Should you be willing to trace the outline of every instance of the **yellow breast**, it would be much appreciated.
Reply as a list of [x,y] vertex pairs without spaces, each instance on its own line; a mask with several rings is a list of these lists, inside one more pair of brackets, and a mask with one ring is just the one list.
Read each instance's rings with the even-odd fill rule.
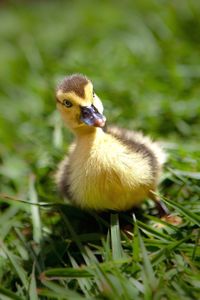
[[147,195],[149,190],[153,184],[151,169],[147,158],[142,157],[141,153],[135,153],[130,150],[113,137],[100,131],[94,137],[88,136],[89,138],[79,139],[74,150],[70,156],[70,178],[69,176],[70,191],[73,196],[73,200],[75,203],[83,208],[89,208],[99,210],[111,209],[116,210],[126,210],[140,203]]

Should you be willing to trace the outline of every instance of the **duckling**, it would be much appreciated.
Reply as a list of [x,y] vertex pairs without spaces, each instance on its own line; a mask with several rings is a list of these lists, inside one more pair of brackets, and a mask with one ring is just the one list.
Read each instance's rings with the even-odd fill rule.
[[154,200],[158,208],[160,215],[167,215],[168,211],[164,204],[156,197],[156,192],[163,165],[166,159],[166,155],[159,145],[141,133],[116,127],[108,127],[106,130],[106,118],[103,113],[104,108],[101,101],[94,91],[92,82],[85,76],[80,74],[76,74],[64,78],[62,82],[58,85],[56,92],[56,97],[57,107],[66,125],[75,134],[75,141],[71,146],[68,154],[60,164],[56,176],[56,180],[58,188],[62,195],[67,198],[75,205],[83,209],[101,211],[126,211],[138,206],[147,198]]

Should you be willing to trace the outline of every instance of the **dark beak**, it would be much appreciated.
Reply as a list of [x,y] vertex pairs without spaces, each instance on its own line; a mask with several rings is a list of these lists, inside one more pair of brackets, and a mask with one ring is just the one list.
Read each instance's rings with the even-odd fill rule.
[[81,115],[80,120],[86,124],[90,126],[100,127],[104,127],[105,125],[106,120],[105,116],[104,116],[100,113],[98,111],[95,107],[96,106],[90,105],[92,106],[82,106],[80,107],[81,111]]

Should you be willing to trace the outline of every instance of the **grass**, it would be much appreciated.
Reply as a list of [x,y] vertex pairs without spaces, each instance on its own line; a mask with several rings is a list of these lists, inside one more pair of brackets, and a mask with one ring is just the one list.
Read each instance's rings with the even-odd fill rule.
[[[199,206],[200,186],[199,134],[200,118],[200,72],[199,57],[200,39],[199,2],[194,0],[178,2],[158,1],[81,1],[54,1],[11,3],[1,4],[0,17],[0,78],[0,164],[0,299],[28,299],[32,300],[43,299],[156,299],[198,299],[200,292]],[[66,152],[72,136],[63,126],[55,109],[54,90],[57,83],[64,75],[77,72],[86,74],[93,80],[97,94],[104,100],[105,113],[110,123],[116,123],[121,126],[141,130],[163,141],[169,153],[169,160],[166,166],[160,187],[160,194],[171,211],[182,217],[183,223],[178,227],[167,224],[161,229],[155,228],[155,223],[164,223],[157,218],[152,203],[147,201],[134,215],[125,213],[117,215],[86,213],[63,202],[57,194],[53,178],[57,164]],[[134,225],[129,237],[122,231],[123,225]]]

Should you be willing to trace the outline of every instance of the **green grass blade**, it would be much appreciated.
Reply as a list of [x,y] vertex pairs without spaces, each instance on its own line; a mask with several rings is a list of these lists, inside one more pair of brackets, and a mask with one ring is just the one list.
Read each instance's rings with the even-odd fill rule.
[[138,221],[135,219],[134,227],[135,225],[136,227],[140,248],[142,256],[142,260],[144,268],[144,275],[146,283],[148,283],[152,290],[153,290],[156,288],[157,284],[157,280],[154,274],[154,271],[149,257],[146,249],[141,235],[138,229],[138,224],[137,226]]
[[78,268],[73,268],[69,267],[65,268],[55,268],[49,269],[41,273],[40,277],[43,278],[51,279],[62,278],[92,278],[94,273],[95,272],[93,272],[97,263],[100,266],[103,271],[108,272],[114,268],[118,268],[122,266],[131,262],[131,258],[126,258],[126,257],[120,260],[111,261],[105,262],[100,263],[95,256],[91,250],[87,247],[86,246],[87,262],[87,266],[82,266]]
[[[92,288],[92,282],[89,277],[87,278],[76,278],[82,291],[87,298],[90,296],[90,292]],[[74,258],[69,254],[68,255],[72,264],[73,268],[78,268],[78,265]]]
[[179,178],[181,178],[183,181],[183,177],[190,178],[198,180],[200,180],[200,172],[194,172],[186,171],[175,169],[172,170],[171,168],[168,168],[173,174]]
[[[32,217],[33,231],[33,238],[36,243],[39,244],[42,239],[42,228],[40,214],[38,205],[31,205],[30,208]],[[39,204],[38,203],[38,198],[37,193],[35,187],[35,179],[33,175],[30,177],[29,186],[29,195],[31,203]]]
[[[59,202],[58,201],[54,203],[44,202],[33,202],[26,200],[17,198],[6,194],[1,194],[0,192],[0,201],[5,202],[10,202],[10,204],[15,204],[17,206],[21,205],[22,207],[25,204],[29,205],[38,206],[42,208],[48,207],[61,206],[68,206],[68,204],[67,203]],[[50,196],[47,198],[50,199]]]
[[179,230],[179,227],[173,225],[169,223],[168,223],[160,218],[154,216],[148,215],[145,214],[144,216],[148,219],[152,221],[157,224],[159,224],[159,223],[163,225],[165,226],[163,227],[167,227],[176,232],[179,232],[180,228]]
[[63,143],[63,136],[62,129],[63,125],[61,121],[61,119],[57,111],[56,111],[53,117],[54,117],[53,120],[54,125],[53,140],[54,147],[58,149],[62,149]]
[[197,234],[194,248],[192,254],[192,259],[194,262],[195,259],[195,255],[196,257],[197,250],[200,246],[199,244],[200,238],[200,229],[198,229],[198,233]]
[[139,262],[140,258],[140,247],[138,233],[138,227],[136,226],[134,226],[134,230],[133,245],[132,250],[133,248],[133,261],[135,262]]
[[102,240],[103,249],[103,253],[104,261],[111,261],[112,259],[112,251],[110,245],[110,232],[108,231],[106,238]]
[[144,268],[146,275],[147,279],[148,278],[151,288],[154,289],[156,287],[157,283],[154,273],[153,268],[150,261],[148,254],[144,245],[144,243],[140,234],[139,232],[138,236],[140,244],[140,245],[142,256]]
[[157,238],[162,239],[165,241],[173,241],[172,237],[168,236],[168,235],[161,232],[152,228],[152,226],[146,224],[141,221],[137,221],[137,223],[140,229],[144,231],[144,232],[149,234],[152,235]]
[[10,206],[4,214],[1,214],[0,212],[0,221],[1,219],[0,228],[0,237],[2,241],[8,236],[10,231],[12,228],[17,226],[18,222],[15,218],[15,216],[17,213],[19,209],[19,208],[11,206]]
[[191,236],[187,237],[186,238],[179,241],[171,242],[167,245],[158,251],[156,252],[158,253],[153,254],[152,258],[151,259],[152,266],[153,265],[160,263],[162,260],[166,259],[167,254],[165,253],[169,252],[168,253],[173,251],[177,248],[187,240],[191,238],[189,237]]
[[46,271],[43,272],[41,276],[50,277],[55,277],[62,278],[60,277],[67,278],[92,278],[93,276],[89,271],[88,273],[88,269],[84,268],[64,268],[58,268],[50,269]]
[[10,261],[12,265],[12,266],[16,273],[19,277],[24,286],[25,289],[28,290],[28,280],[26,271],[24,269],[19,262],[17,257],[9,250],[7,248],[3,242],[1,240],[0,244],[2,249]]
[[[114,298],[115,300],[118,295],[117,290],[110,279],[107,272],[106,272],[102,266],[98,261],[92,251],[87,247],[86,246],[86,251],[92,267],[91,271],[92,271],[94,276],[94,280],[98,288],[98,291],[102,292],[106,295],[111,296],[109,295],[114,294]],[[110,266],[109,271],[111,271],[111,267]]]
[[182,206],[184,205],[182,205],[177,202],[175,202],[171,200],[165,198],[162,200],[170,206],[176,209],[182,214],[186,217],[186,219],[199,226],[200,226],[200,217],[196,214],[192,212],[188,209],[184,207]]
[[25,237],[19,229],[19,228],[15,227],[17,228],[14,229],[18,238],[21,242],[26,250],[29,254],[29,257],[33,262],[34,260],[35,266],[38,272],[41,272],[42,271],[42,267],[39,262],[38,259],[37,255],[34,251],[34,250],[31,246],[31,244],[27,243],[26,239]]
[[[58,292],[58,289],[54,290],[45,288],[40,288],[38,291],[39,296],[48,297],[43,299],[54,300],[56,299],[61,300],[61,299],[72,300],[87,300],[94,300],[97,298],[89,297],[85,298],[80,296],[79,294],[70,294],[64,290],[60,291],[60,289]],[[44,298],[40,298],[42,299]]]
[[9,290],[2,287],[0,287],[0,296],[5,296],[6,298],[6,300],[22,300],[25,298],[22,298],[16,295],[16,293],[14,293]]
[[35,267],[34,265],[32,270],[31,277],[31,278],[29,290],[29,296],[30,300],[39,300],[37,292],[37,289],[35,275]]
[[119,225],[119,221],[118,214],[111,214],[111,237],[112,253],[113,259],[116,260],[121,259],[123,255],[121,243],[120,229]]
[[55,283],[48,281],[43,281],[42,283],[51,290],[56,293],[59,297],[58,299],[74,300],[74,299],[78,300],[82,300],[86,298],[83,297],[79,294],[75,292],[70,290],[67,286],[64,287]]

